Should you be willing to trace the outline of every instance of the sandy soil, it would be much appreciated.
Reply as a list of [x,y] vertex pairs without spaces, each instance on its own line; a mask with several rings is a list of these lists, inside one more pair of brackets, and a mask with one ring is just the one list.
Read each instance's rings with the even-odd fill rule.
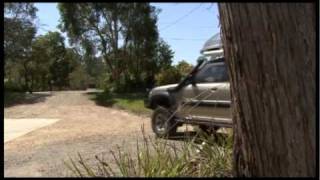
[[124,141],[126,149],[135,148],[136,138],[141,138],[141,126],[144,125],[146,133],[152,136],[149,118],[135,115],[124,111],[99,106],[89,99],[85,91],[62,91],[50,93],[41,93],[46,95],[40,100],[31,104],[22,104],[9,107],[4,109],[4,118],[57,118],[61,120],[51,125],[38,129],[11,141],[5,143],[4,148],[4,167],[5,177],[14,176],[43,176],[47,177],[58,176],[71,176],[70,172],[63,163],[64,160],[68,160],[68,157],[77,158],[77,153],[80,152],[84,159],[93,160],[95,155],[102,156],[110,162],[114,162],[109,152],[112,149],[118,144],[121,145]]

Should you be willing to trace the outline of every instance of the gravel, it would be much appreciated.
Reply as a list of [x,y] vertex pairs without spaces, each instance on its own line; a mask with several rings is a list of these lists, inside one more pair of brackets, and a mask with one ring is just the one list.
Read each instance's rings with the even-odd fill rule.
[[86,159],[93,162],[95,155],[102,156],[109,162],[113,162],[113,159],[109,151],[117,145],[125,144],[126,150],[135,150],[136,139],[142,139],[141,126],[143,126],[147,135],[152,135],[149,118],[135,115],[126,111],[99,106],[89,99],[87,95],[87,91],[61,91],[59,92],[50,92],[34,93],[34,96],[42,94],[48,94],[45,98],[38,102],[34,102],[31,104],[22,104],[5,108],[4,113],[4,118],[57,118],[61,120],[51,125],[40,128],[25,135],[4,144],[4,172],[5,177],[58,177],[71,176],[70,172],[66,167],[64,163],[70,157],[76,160],[78,152]]

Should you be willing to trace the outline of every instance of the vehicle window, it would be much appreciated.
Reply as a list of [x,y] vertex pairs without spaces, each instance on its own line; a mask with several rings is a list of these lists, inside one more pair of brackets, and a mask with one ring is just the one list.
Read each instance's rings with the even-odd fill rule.
[[204,67],[196,74],[195,79],[196,83],[202,83],[219,82],[225,82],[229,80],[228,78],[228,74],[227,69],[225,63],[210,63],[212,64],[208,64]]

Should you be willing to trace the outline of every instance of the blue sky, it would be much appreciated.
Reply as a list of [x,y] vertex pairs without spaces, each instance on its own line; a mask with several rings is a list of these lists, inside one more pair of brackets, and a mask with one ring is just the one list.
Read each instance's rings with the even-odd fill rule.
[[[181,60],[185,60],[190,63],[195,64],[196,60],[200,54],[200,50],[205,42],[209,38],[219,31],[219,25],[217,3],[152,3],[150,4],[162,10],[158,16],[158,23],[157,23],[160,35],[170,46],[175,53],[174,56],[174,64]],[[38,35],[43,34],[50,30],[53,31],[58,30],[57,26],[59,22],[60,16],[57,7],[57,3],[35,3],[35,5],[38,9],[37,15],[39,19],[39,23],[43,25],[41,27],[38,31]]]

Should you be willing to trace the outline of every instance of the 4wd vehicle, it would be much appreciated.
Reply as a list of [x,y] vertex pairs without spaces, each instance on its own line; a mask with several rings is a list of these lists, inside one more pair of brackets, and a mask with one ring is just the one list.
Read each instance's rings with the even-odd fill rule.
[[232,123],[230,107],[231,103],[227,68],[224,61],[223,52],[220,40],[220,35],[218,34],[208,40],[201,52],[204,55],[205,59],[200,59],[196,67],[178,84],[172,84],[153,88],[149,93],[148,99],[145,103],[145,106],[154,110],[152,117],[152,128],[155,134],[159,137],[169,136],[174,134],[178,126],[185,124],[199,125],[202,130],[214,132],[221,127],[232,127]]

